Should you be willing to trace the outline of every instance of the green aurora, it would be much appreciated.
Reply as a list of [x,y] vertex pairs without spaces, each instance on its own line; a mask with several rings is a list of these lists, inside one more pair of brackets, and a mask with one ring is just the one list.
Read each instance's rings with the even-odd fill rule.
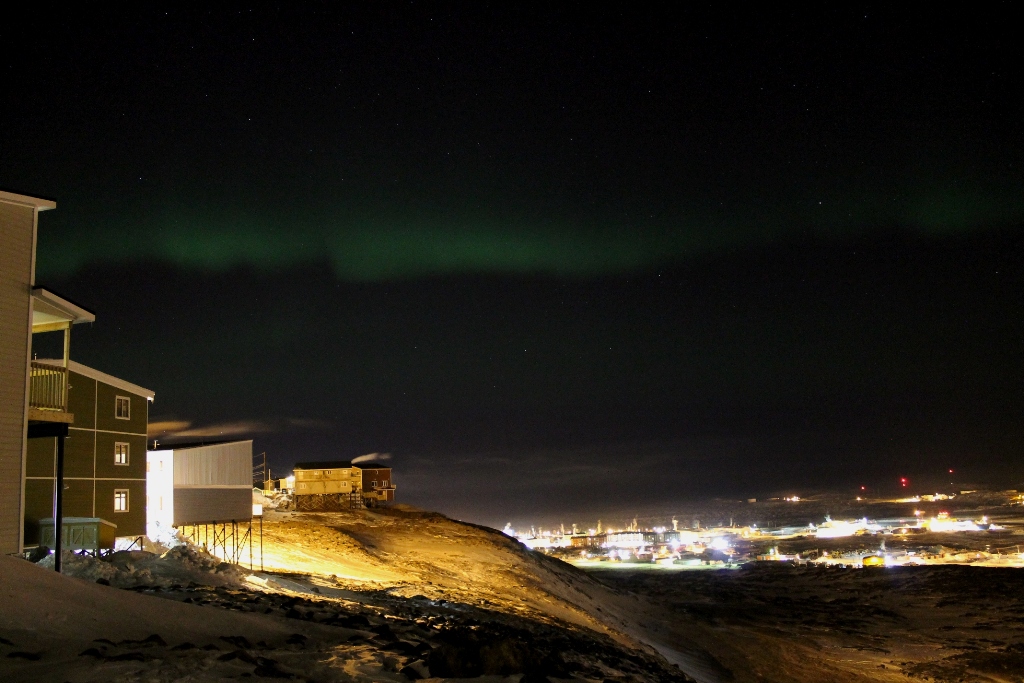
[[732,212],[692,211],[673,219],[634,218],[550,221],[484,212],[468,217],[454,212],[401,216],[380,212],[308,211],[306,216],[273,212],[205,210],[200,206],[180,207],[150,214],[138,209],[104,219],[102,228],[77,228],[75,219],[64,213],[55,227],[40,230],[40,276],[65,277],[93,265],[156,261],[184,268],[216,271],[242,267],[266,272],[313,262],[330,262],[338,279],[367,282],[450,274],[481,273],[587,278],[648,270],[725,249],[763,247],[779,240],[848,238],[872,230],[897,228],[935,236],[979,229],[1018,227],[1024,217],[1024,202],[981,193],[937,192],[897,199],[876,198],[842,202],[805,200],[765,209],[751,208]]

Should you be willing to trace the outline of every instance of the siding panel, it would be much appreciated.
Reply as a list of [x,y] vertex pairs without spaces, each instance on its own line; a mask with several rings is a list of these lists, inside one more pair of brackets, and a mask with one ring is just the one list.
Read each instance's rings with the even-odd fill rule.
[[[62,501],[62,517],[93,517],[93,480],[74,480],[64,479],[65,486],[64,495]],[[51,514],[44,517],[52,517]]]
[[0,328],[0,554],[19,552],[22,527],[21,518],[25,416],[25,393],[28,367],[30,298],[32,270],[35,211],[31,208],[0,202]]
[[88,477],[93,477],[94,455],[93,457],[94,443],[93,431],[70,429],[69,434],[65,441],[64,464],[64,474],[65,478]]
[[[121,432],[128,432],[146,435],[148,423],[148,401],[145,397],[133,394],[124,390],[99,382],[97,387],[96,426],[98,430]],[[116,418],[115,412],[116,396],[130,397],[130,419],[126,420]]]
[[[107,478],[146,479],[146,437],[141,435],[136,436],[103,432],[96,432],[96,478]],[[129,444],[129,462],[127,466],[115,465],[114,460],[114,445],[118,442],[125,442]]]
[[[68,411],[75,416],[74,427],[86,429],[94,429],[96,381],[74,372],[69,372]],[[74,339],[74,332],[72,332],[72,342]]]
[[174,487],[203,486],[245,486],[251,493],[252,483],[252,441],[244,441],[173,451]]
[[[146,487],[144,481],[120,481],[98,480],[96,484],[96,512],[95,516],[117,524],[116,537],[128,537],[144,535],[146,531]],[[125,512],[114,512],[114,493],[115,489],[129,489],[129,510]]]
[[56,438],[38,438],[27,440],[26,477],[48,477],[53,478],[55,474],[56,448]]
[[250,520],[252,515],[252,489],[227,489],[175,488],[174,493],[174,526],[208,523]]
[[49,479],[28,479],[25,484],[26,503],[25,508],[25,535],[24,542],[26,547],[38,545],[39,539],[39,519],[53,518],[53,478]]

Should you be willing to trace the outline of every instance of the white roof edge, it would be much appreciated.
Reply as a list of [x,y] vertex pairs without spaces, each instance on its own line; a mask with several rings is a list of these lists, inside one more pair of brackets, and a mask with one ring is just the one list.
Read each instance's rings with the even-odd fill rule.
[[174,444],[147,451],[147,453],[158,453],[197,449],[202,448],[210,448],[230,445],[242,443],[252,443],[254,439],[244,439],[242,440],[222,441],[222,442],[206,444],[197,444],[187,445],[181,448],[176,448]]
[[[71,371],[134,394],[139,395],[151,400],[155,399],[155,392],[113,376],[83,365],[73,360],[69,360],[68,366]],[[58,366],[62,366],[64,362],[60,359],[33,359],[34,362]]]
[[37,286],[32,288],[32,297],[53,306],[62,312],[72,317],[72,323],[76,324],[84,322],[95,322],[95,314],[45,288],[46,287]]
[[29,207],[39,210],[47,210],[56,208],[56,201],[44,199],[2,191],[0,191],[0,202],[11,203]]

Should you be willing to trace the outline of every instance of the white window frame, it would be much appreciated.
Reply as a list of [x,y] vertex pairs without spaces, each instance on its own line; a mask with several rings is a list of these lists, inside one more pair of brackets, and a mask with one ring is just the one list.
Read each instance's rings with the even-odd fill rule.
[[[129,489],[114,489],[114,512],[129,512]],[[122,493],[123,495],[123,508],[119,508],[119,498]]]
[[[131,397],[119,395],[115,397],[115,419],[126,420],[130,420],[131,406]],[[127,408],[125,417],[120,415],[120,408],[122,399],[125,403],[124,404]]]
[[[115,466],[128,466],[130,463],[130,442],[115,442],[114,461]],[[119,451],[120,446],[124,447],[123,455],[125,460],[122,463],[119,459],[121,455]]]

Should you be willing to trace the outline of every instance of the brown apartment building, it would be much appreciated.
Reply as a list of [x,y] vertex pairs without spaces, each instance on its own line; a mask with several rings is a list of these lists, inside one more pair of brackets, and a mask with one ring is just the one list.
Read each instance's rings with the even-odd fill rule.
[[[115,535],[119,537],[137,537],[146,534],[146,476],[148,411],[154,392],[73,361],[68,361],[67,411],[75,416],[65,442],[62,511],[64,517],[99,518],[116,525]],[[40,521],[52,519],[57,449],[56,437],[30,439],[27,448],[25,487],[25,546],[30,547],[40,543]],[[61,367],[61,360],[33,361],[36,366]]]

